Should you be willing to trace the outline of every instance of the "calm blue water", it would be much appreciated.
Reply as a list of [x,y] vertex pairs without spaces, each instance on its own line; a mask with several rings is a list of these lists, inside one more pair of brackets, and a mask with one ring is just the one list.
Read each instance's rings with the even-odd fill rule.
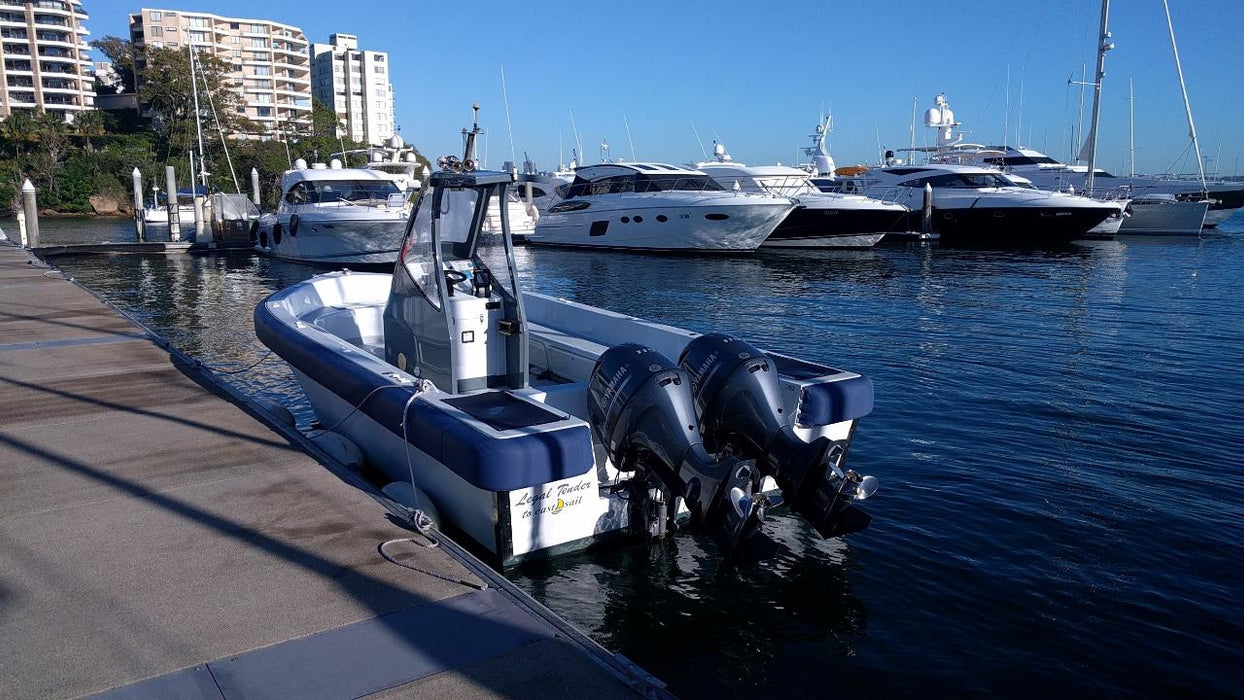
[[[882,479],[882,491],[865,505],[874,518],[871,529],[842,541],[821,541],[800,520],[778,515],[768,529],[783,548],[773,559],[742,569],[722,565],[712,544],[684,533],[652,547],[617,547],[522,568],[512,576],[523,588],[611,649],[622,651],[686,697],[777,695],[852,696],[1244,695],[1244,584],[1244,374],[1244,222],[1237,217],[1218,233],[1191,240],[1128,239],[1080,244],[1053,251],[971,251],[902,243],[860,252],[786,252],[739,258],[676,258],[539,250],[522,251],[530,285],[584,302],[700,330],[728,330],[763,345],[868,374],[876,382],[877,408],[861,425],[849,463]],[[263,356],[250,325],[250,310],[265,294],[315,273],[309,268],[243,256],[62,259],[61,266],[209,363],[242,368]],[[243,377],[252,388],[290,403],[302,401],[285,368],[271,360]],[[44,221],[44,242],[124,237],[125,224],[69,223],[59,227]]]

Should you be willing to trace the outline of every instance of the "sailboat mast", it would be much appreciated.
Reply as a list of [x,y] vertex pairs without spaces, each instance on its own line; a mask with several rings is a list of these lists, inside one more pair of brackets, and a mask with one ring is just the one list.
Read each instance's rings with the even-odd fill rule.
[[1088,147],[1088,168],[1085,194],[1091,196],[1093,189],[1095,173],[1097,142],[1097,130],[1099,125],[1102,82],[1105,74],[1104,65],[1106,52],[1115,47],[1109,40],[1111,36],[1107,28],[1109,7],[1109,0],[1102,0],[1101,23],[1099,36],[1097,65],[1094,84],[1094,95],[1091,118]]
[[1198,171],[1203,190],[1207,189],[1204,166],[1186,88],[1170,13],[1168,0],[1163,1],[1173,53],[1188,123],[1190,135],[1194,149],[1198,167]]
[[[200,115],[200,109],[197,88],[197,83],[195,77],[195,63],[194,48],[192,43],[187,43],[190,60],[190,74],[196,125],[196,131],[199,151],[200,167],[202,172],[198,174],[202,186],[206,187],[206,168],[203,162],[204,152]],[[192,190],[194,190],[193,181],[194,173],[192,173]]]
[[1129,172],[1129,176],[1135,176],[1135,155],[1134,132],[1134,98],[1132,80],[1133,79],[1129,78],[1129,92],[1128,96],[1129,116],[1128,122],[1129,124],[1129,157],[1130,163]]

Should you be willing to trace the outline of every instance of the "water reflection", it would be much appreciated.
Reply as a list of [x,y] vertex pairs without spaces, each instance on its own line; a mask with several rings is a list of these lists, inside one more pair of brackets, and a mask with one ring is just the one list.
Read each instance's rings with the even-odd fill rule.
[[[1041,694],[1074,685],[1086,695],[1228,693],[1244,635],[1232,593],[1244,534],[1237,507],[1244,438],[1237,416],[1244,361],[1244,318],[1236,308],[1244,293],[1244,221],[1233,232],[1181,240],[1119,238],[1052,250],[987,251],[901,243],[860,251],[777,251],[739,257],[666,257],[523,248],[517,251],[525,284],[537,290],[680,326],[734,332],[754,343],[867,374],[877,386],[876,410],[862,423],[849,461],[882,479],[882,492],[867,503],[874,525],[846,541],[821,541],[799,519],[777,515],[766,528],[782,549],[761,564],[736,568],[720,560],[712,543],[683,533],[659,545],[606,548],[518,569],[513,580],[573,623],[652,670],[683,697],[771,694]],[[58,264],[205,362],[243,368],[264,354],[251,325],[252,308],[264,295],[319,272],[313,268],[235,254],[210,256],[75,258]],[[268,362],[238,378],[248,388],[309,412],[284,363]]]

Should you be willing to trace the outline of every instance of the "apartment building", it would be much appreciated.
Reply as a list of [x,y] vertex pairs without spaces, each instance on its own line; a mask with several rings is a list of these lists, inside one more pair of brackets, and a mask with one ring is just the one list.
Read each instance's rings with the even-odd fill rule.
[[328,44],[316,43],[311,45],[311,78],[313,95],[336,113],[345,129],[338,129],[338,135],[363,143],[379,145],[395,133],[393,93],[390,81],[388,52],[358,51],[357,36],[337,33],[330,36]]
[[86,22],[89,17],[79,0],[0,0],[0,119],[16,109],[42,110],[61,115],[70,122],[76,112],[94,107],[94,81],[88,51]]
[[145,9],[130,15],[129,22],[131,40],[139,52],[138,64],[141,95],[142,48],[161,47],[186,50],[187,44],[211,53],[233,67],[230,79],[239,99],[238,113],[263,126],[263,135],[272,135],[292,129],[296,125],[309,126],[311,111],[311,75],[307,40],[301,28],[270,20],[224,17],[208,13]]

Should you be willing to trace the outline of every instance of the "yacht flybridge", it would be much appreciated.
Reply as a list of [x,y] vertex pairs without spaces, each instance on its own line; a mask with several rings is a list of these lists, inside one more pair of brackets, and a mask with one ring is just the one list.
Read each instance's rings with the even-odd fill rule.
[[359,448],[367,461],[392,481],[409,484],[409,507],[456,527],[507,565],[528,556],[575,549],[612,534],[662,535],[686,517],[691,526],[713,534],[732,553],[762,534],[765,512],[782,498],[824,538],[864,530],[870,518],[855,505],[876,491],[876,480],[847,469],[844,462],[859,419],[872,410],[872,384],[861,375],[759,349],[736,337],[687,331],[520,289],[507,217],[498,233],[483,230],[488,211],[505,203],[510,173],[460,171],[434,172],[409,222],[394,274],[333,272],[269,296],[254,310],[257,337],[290,364],[321,422]]
[[574,182],[556,188],[561,198],[545,209],[529,242],[533,244],[656,251],[743,252],[756,250],[796,205],[790,198],[724,189],[702,171],[665,164],[664,163],[607,163],[576,168]]
[[929,186],[932,196],[932,211],[929,220],[933,232],[943,240],[993,244],[1065,242],[1088,235],[1109,235],[1117,232],[1126,202],[1106,202],[1069,194],[1038,190],[1018,184],[993,168],[950,164],[928,164],[919,166],[897,166],[873,168],[853,168],[854,175],[841,176],[836,180],[813,180],[819,187],[836,189],[842,187],[877,197],[892,198],[912,209],[912,230],[921,230],[925,188]]
[[309,168],[300,158],[293,169],[283,174],[281,182],[282,195],[276,212],[263,215],[258,221],[256,249],[262,253],[285,259],[316,264],[390,264],[395,261],[402,239],[409,207],[406,195],[387,173],[371,169],[345,169],[335,158],[328,167],[321,163]]
[[715,161],[697,163],[695,167],[705,173],[724,189],[748,193],[792,198],[797,205],[763,242],[762,247],[815,248],[832,247],[872,247],[888,232],[902,232],[907,230],[908,208],[900,204],[882,201],[861,195],[822,191],[810,184],[811,172],[787,166],[748,166],[733,160],[721,143],[714,146]]

